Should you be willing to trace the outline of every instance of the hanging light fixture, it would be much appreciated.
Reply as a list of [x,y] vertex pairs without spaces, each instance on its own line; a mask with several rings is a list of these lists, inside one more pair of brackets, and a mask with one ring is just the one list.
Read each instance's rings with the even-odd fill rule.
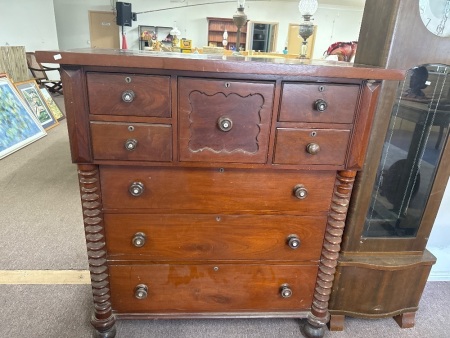
[[300,0],[298,6],[300,13],[302,16],[304,21],[299,25],[299,34],[303,39],[300,54],[300,58],[306,58],[307,46],[307,39],[313,34],[314,30],[314,26],[311,21],[311,17],[315,14],[318,8],[318,0]]
[[237,0],[238,5],[237,10],[237,11],[233,16],[233,21],[237,28],[236,48],[236,52],[239,53],[240,51],[240,45],[241,29],[243,25],[247,22],[247,16],[244,12],[245,0]]

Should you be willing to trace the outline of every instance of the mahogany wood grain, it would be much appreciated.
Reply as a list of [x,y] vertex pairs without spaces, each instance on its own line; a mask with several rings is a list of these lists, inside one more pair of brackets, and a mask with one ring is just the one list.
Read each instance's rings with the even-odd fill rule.
[[[354,118],[357,101],[360,87],[357,85],[343,85],[323,83],[284,83],[279,116],[279,121],[304,122],[339,123],[352,123]],[[319,111],[314,107],[317,100],[322,100],[327,103],[327,107],[324,112]]]
[[89,133],[89,128],[88,111],[84,81],[84,75],[81,67],[68,67],[61,70],[60,75],[64,84],[64,96],[65,110],[67,122],[67,126],[70,140],[70,146],[72,162],[77,163],[89,163],[93,161]]
[[[264,212],[282,214],[310,215],[327,213],[331,197],[330,191],[334,183],[334,176],[333,172],[261,171],[252,171],[236,169],[187,169],[177,168],[101,167],[101,179],[104,196],[103,202],[105,209],[122,209],[126,212],[141,208],[147,208],[149,213],[161,210],[172,213],[249,213],[253,214]],[[129,187],[134,181],[143,183],[145,190],[141,196],[135,197],[129,193]],[[294,189],[299,184],[303,185],[308,191],[307,197],[301,200],[294,196]]]
[[[116,115],[135,116],[171,117],[171,92],[169,83],[170,78],[166,76],[137,75],[128,73],[121,74],[103,73],[94,73],[90,72],[86,74],[89,97],[90,114]],[[132,91],[134,96],[131,102],[125,102],[122,97],[123,93],[127,91]]]
[[375,112],[377,100],[381,85],[380,82],[374,82],[365,82],[362,87],[362,91],[359,103],[359,112],[356,118],[354,131],[353,131],[351,147],[347,159],[346,167],[349,169],[361,169],[363,165],[368,144],[373,118]]
[[333,315],[333,313],[330,317],[330,322],[329,320],[328,326],[330,331],[342,331],[344,330],[345,316],[343,315]]
[[[272,109],[273,105],[274,83],[265,83],[222,80],[211,80],[184,78],[179,78],[179,123],[180,131],[179,140],[181,161],[205,161],[263,163],[267,161],[267,153]],[[226,131],[221,130],[218,125],[221,118],[229,119],[232,126],[230,130]]]
[[[169,265],[164,264],[146,265],[110,265],[112,304],[114,311],[119,312],[154,312],[158,313],[197,312],[269,311],[291,310],[299,311],[309,309],[311,302],[317,266],[255,264],[250,265],[217,263],[213,264],[182,265],[178,264]],[[134,290],[138,284],[145,284],[148,288],[148,295],[146,299],[135,299]],[[280,289],[283,284],[289,284],[293,295],[289,298],[283,298],[280,294]]]
[[[134,160],[149,161],[172,161],[172,130],[171,125],[157,124],[130,123],[102,122],[90,122],[91,130],[93,154],[95,160],[104,159],[130,161]],[[126,148],[126,142],[131,140],[136,141],[135,150],[130,150]]]
[[394,319],[401,328],[410,328],[414,327],[415,323],[415,316],[416,312],[407,312],[400,314],[393,317]]
[[[217,215],[154,215],[106,214],[105,217],[108,252],[109,259],[124,259],[170,261],[203,260],[233,260],[310,261],[318,261],[320,255],[326,221],[326,216],[314,217],[283,216]],[[137,247],[132,244],[133,237],[140,232],[144,233],[146,237],[145,246]],[[300,240],[300,246],[293,250],[288,244],[288,237],[295,234]]]
[[[310,164],[308,165],[325,164],[343,166],[345,161],[348,147],[348,143],[350,135],[350,130],[320,129],[305,129],[277,128],[274,161],[275,164]],[[317,144],[320,148],[317,154],[309,154],[306,147],[310,144]]]
[[308,76],[313,77],[331,77],[351,79],[372,79],[401,80],[404,76],[404,71],[393,69],[374,68],[358,64],[353,64],[342,62],[338,63],[333,61],[278,58],[274,59],[267,58],[230,56],[199,54],[185,54],[157,52],[151,53],[128,50],[92,49],[69,51],[36,51],[36,56],[39,62],[50,63],[58,63],[62,65],[84,65],[106,67],[122,67],[180,71],[188,71],[201,73],[206,72],[244,74],[276,75],[290,77]]

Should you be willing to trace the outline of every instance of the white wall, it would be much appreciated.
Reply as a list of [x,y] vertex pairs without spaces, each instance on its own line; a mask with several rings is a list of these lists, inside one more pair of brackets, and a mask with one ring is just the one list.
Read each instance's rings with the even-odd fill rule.
[[53,0],[17,0],[13,1],[9,0],[0,0],[0,45],[25,46],[26,51],[33,51],[41,49],[58,49],[58,43]]
[[[228,3],[219,3],[215,4],[173,9],[157,12],[138,14],[138,20],[133,23],[133,27],[125,27],[128,47],[132,49],[138,49],[138,25],[174,26],[174,21],[182,33],[182,37],[193,40],[193,46],[200,47],[207,45],[207,22],[206,17],[232,17],[236,10],[236,2],[232,1]],[[89,31],[88,10],[101,10],[108,11],[112,9],[110,0],[82,0],[75,2],[71,0],[55,0],[54,2],[60,49],[81,48],[89,47]],[[314,53],[314,58],[321,58],[323,53],[331,43],[338,41],[346,41],[357,40],[363,11],[363,4],[357,7],[338,6],[340,2],[336,0],[336,5],[320,5],[314,21],[318,28]],[[249,20],[279,22],[277,50],[281,52],[284,48],[287,40],[288,28],[289,23],[298,23],[302,21],[298,8],[298,1],[261,1],[255,2],[247,1],[245,11]],[[181,4],[167,0],[163,0],[156,2],[144,0],[132,0],[132,11],[137,13],[151,10],[205,3],[205,0],[186,1]]]

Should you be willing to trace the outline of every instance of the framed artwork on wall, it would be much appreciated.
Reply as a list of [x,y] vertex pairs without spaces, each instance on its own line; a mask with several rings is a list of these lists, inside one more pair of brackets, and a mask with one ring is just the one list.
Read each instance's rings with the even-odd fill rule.
[[46,87],[40,87],[40,93],[51,112],[55,118],[59,121],[63,120],[65,117],[63,113],[57,104],[53,99],[53,98]]
[[1,159],[35,141],[45,136],[46,133],[42,126],[23,99],[17,92],[12,83],[5,74],[0,74],[0,159]]
[[45,102],[44,98],[41,96],[39,88],[35,80],[22,81],[24,82],[14,83],[17,89],[33,113],[37,118],[46,131],[47,130],[59,124],[56,118],[52,115],[51,111]]

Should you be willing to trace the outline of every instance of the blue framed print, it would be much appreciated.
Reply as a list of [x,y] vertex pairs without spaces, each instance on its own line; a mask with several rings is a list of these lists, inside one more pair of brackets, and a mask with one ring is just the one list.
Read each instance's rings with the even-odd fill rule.
[[31,143],[45,136],[46,132],[17,91],[9,79],[5,74],[0,74],[0,159],[1,159]]

